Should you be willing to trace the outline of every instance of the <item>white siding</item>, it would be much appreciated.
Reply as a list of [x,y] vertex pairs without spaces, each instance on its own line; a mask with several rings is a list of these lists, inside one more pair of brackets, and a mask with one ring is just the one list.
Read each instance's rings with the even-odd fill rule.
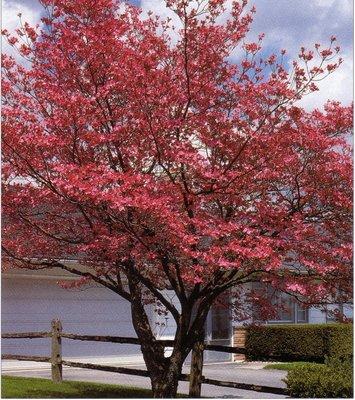
[[320,309],[319,308],[311,307],[310,307],[308,311],[308,322],[311,324],[317,324],[326,323],[326,313]]
[[343,306],[343,310],[345,317],[350,318],[352,319],[353,317],[353,304],[347,303],[349,304],[344,304]]

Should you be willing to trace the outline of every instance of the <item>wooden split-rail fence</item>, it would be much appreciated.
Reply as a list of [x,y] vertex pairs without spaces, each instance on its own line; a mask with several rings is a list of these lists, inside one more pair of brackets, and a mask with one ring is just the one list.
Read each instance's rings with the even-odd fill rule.
[[[111,336],[81,335],[63,332],[60,320],[53,320],[51,326],[51,331],[47,332],[4,333],[1,335],[2,339],[24,339],[51,338],[51,355],[47,357],[41,356],[30,356],[24,355],[2,354],[2,360],[12,360],[25,361],[46,362],[51,363],[51,373],[52,381],[58,383],[62,382],[63,378],[62,370],[63,366],[97,370],[145,377],[149,377],[148,371],[134,368],[120,367],[70,361],[62,359],[62,338],[74,340],[108,342],[122,344],[129,344],[140,345],[139,338]],[[204,350],[223,352],[235,354],[245,354],[245,348],[239,347],[226,346],[205,344],[204,342],[197,342],[193,349],[192,354],[190,374],[180,374],[179,381],[188,381],[190,385],[189,390],[190,397],[200,397],[201,393],[201,383],[213,385],[267,393],[286,395],[287,391],[285,388],[273,387],[246,383],[223,381],[208,378],[202,375],[203,365],[203,354]],[[167,347],[174,345],[174,340],[158,340]]]

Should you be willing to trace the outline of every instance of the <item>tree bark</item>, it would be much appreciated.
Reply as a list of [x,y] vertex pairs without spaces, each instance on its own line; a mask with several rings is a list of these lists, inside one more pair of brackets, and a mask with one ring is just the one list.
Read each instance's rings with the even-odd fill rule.
[[[174,346],[172,354],[170,357],[165,359],[167,363],[164,373],[161,375],[152,376],[152,389],[154,398],[172,398],[176,397],[180,375],[182,371],[182,366],[187,356],[196,343],[200,344],[199,350],[203,353],[204,327],[205,316],[207,312],[200,316],[201,318],[201,324],[197,326],[193,332],[186,330],[186,321],[190,321],[191,312],[187,309],[183,309],[179,325],[176,332]],[[198,380],[201,380],[202,366],[200,366],[201,370],[198,375]],[[200,356],[204,356],[200,352]]]
[[151,375],[152,389],[154,398],[175,398],[177,394],[179,379],[180,375],[182,371],[182,366],[184,359],[181,351],[175,348],[172,355],[168,358],[164,359],[167,361],[167,367],[163,373],[164,374],[155,374],[154,371]]
[[204,343],[204,339],[202,336],[199,341],[196,342],[193,348],[191,362],[190,375],[189,396],[193,398],[197,398],[201,397],[201,389],[202,377],[203,361]]

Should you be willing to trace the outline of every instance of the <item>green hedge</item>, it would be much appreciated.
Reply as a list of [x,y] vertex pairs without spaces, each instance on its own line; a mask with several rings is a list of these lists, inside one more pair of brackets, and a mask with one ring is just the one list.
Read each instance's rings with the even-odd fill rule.
[[301,366],[289,372],[285,380],[290,396],[298,398],[353,398],[353,371],[352,364],[349,360],[348,362],[338,362],[326,365],[322,364],[305,366]]
[[246,341],[246,355],[248,360],[268,360],[291,361],[307,361],[324,362],[327,357],[347,358],[352,356],[353,352],[353,329],[352,324],[300,324],[298,325],[278,325],[254,326],[247,328]]

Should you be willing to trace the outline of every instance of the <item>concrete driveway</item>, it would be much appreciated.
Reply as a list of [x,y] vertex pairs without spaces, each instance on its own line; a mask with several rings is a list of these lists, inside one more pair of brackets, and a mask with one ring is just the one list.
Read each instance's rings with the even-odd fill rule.
[[[286,376],[286,372],[275,370],[266,370],[262,369],[264,364],[258,363],[217,363],[219,364],[205,364],[203,372],[204,376],[213,379],[239,382],[278,387],[286,387],[282,380]],[[63,380],[72,380],[127,385],[145,388],[150,388],[150,380],[147,378],[101,371],[89,370],[67,367],[63,367]],[[255,392],[231,388],[218,387],[213,385],[202,384],[202,397],[229,398],[240,398],[259,399],[268,398],[277,399],[285,398],[287,396]],[[2,371],[3,374],[17,376],[35,377],[50,378],[50,372],[49,368],[39,368],[37,369],[18,369]],[[179,382],[179,393],[183,393],[188,394],[188,382]],[[131,366],[131,367],[145,369],[142,365]],[[183,372],[188,373],[190,367],[185,367]]]

